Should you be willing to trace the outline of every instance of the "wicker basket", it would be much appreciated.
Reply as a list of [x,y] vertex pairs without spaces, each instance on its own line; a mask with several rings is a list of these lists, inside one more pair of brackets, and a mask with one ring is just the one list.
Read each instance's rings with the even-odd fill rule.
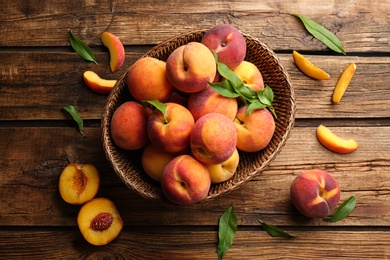
[[[263,76],[264,82],[270,86],[273,90],[275,95],[274,105],[278,118],[276,121],[276,127],[274,135],[269,145],[264,149],[255,153],[246,153],[240,152],[240,162],[236,172],[231,179],[222,183],[212,185],[208,195],[204,201],[213,199],[236,189],[253,178],[260,173],[274,160],[285,144],[293,127],[296,108],[294,90],[287,72],[283,67],[275,54],[267,45],[252,37],[243,33],[247,44],[247,52],[245,60],[252,62],[258,67]],[[107,158],[117,174],[127,186],[138,193],[145,198],[162,201],[167,201],[158,182],[154,181],[143,171],[141,163],[141,151],[126,151],[119,148],[113,143],[110,134],[110,124],[111,118],[116,108],[126,101],[130,100],[131,96],[127,88],[126,79],[127,73],[124,73],[120,78],[108,97],[104,110],[101,123],[103,147]],[[200,41],[206,30],[200,30],[172,38],[156,46],[146,53],[144,57],[148,56],[157,58],[166,61],[171,52],[180,46],[192,41]]]

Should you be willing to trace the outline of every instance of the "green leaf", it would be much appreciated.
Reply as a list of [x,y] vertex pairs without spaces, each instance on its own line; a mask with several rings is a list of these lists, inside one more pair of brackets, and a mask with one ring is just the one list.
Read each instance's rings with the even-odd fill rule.
[[225,97],[231,98],[235,98],[240,97],[240,94],[236,93],[232,85],[228,80],[224,80],[224,81],[217,83],[208,83],[216,92]]
[[263,95],[272,103],[274,99],[274,94],[271,88],[267,85],[266,85],[264,89]]
[[344,51],[344,47],[340,40],[331,32],[327,29],[321,25],[310,19],[298,14],[291,14],[294,16],[299,18],[302,22],[309,33],[310,33],[316,38],[322,42],[332,50],[339,53],[346,55]]
[[84,135],[82,129],[83,131],[83,120],[79,114],[77,110],[74,106],[70,105],[67,105],[62,108],[69,113],[77,124],[78,124],[78,128],[80,132],[80,133]]
[[258,219],[262,226],[269,235],[273,237],[284,237],[291,238],[299,236],[296,234],[292,234],[285,231],[276,226],[268,224],[264,222],[260,219]]
[[146,107],[148,103],[149,104],[151,105],[162,113],[164,117],[164,121],[167,122],[167,119],[166,114],[167,116],[166,109],[166,105],[158,100],[145,100],[141,102],[144,107]]
[[249,116],[253,113],[252,112],[258,109],[262,109],[267,107],[266,105],[261,102],[254,102],[250,104],[249,105],[246,111],[246,115]]
[[70,34],[70,43],[73,49],[84,59],[88,61],[91,61],[97,64],[95,57],[92,51],[87,44],[85,44],[82,40],[77,37],[70,31],[69,36]]
[[235,214],[233,204],[232,206],[225,210],[225,211],[221,216],[219,220],[219,226],[218,233],[219,241],[217,249],[218,259],[222,259],[222,258],[226,253],[232,244],[236,233],[237,227],[237,218]]
[[351,197],[342,203],[335,211],[332,217],[328,218],[324,218],[323,220],[327,222],[336,222],[341,220],[347,217],[354,209],[356,205],[356,198],[355,196],[351,196]]

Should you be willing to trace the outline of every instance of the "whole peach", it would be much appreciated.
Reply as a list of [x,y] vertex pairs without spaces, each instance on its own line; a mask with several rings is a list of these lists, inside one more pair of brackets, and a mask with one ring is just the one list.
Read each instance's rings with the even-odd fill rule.
[[206,165],[209,171],[212,185],[213,184],[220,183],[230,179],[235,173],[237,169],[239,162],[239,154],[237,149],[235,149],[235,150],[230,158],[229,158],[225,161],[219,164],[212,164]]
[[181,105],[176,103],[167,102],[165,103],[166,109],[166,117],[165,119],[163,113],[156,109],[150,115],[147,122],[147,133],[152,144],[168,152],[173,153],[181,151],[188,147],[190,142],[190,135],[194,126],[194,118],[188,109]]
[[264,88],[264,83],[262,75],[259,69],[252,63],[247,61],[243,61],[241,64],[236,67],[233,71],[243,82],[246,86],[256,91],[256,92]]
[[224,115],[217,113],[210,113],[201,117],[196,121],[190,136],[190,147],[193,155],[201,162],[205,164],[218,164],[224,162],[232,155],[236,148],[237,140],[237,130],[232,120]]
[[166,69],[168,78],[174,87],[183,92],[188,93],[192,93],[200,91],[204,89],[208,86],[208,82],[212,82],[214,80],[217,71],[215,59],[211,51],[204,45],[198,42],[189,42],[188,44],[180,46],[171,53],[166,62]]
[[149,141],[147,134],[147,123],[148,117],[150,112],[139,103],[135,101],[127,101],[119,106],[114,112],[111,121],[110,130],[113,141],[117,146],[123,149],[128,150],[136,150],[140,149],[146,145]]
[[193,157],[189,155],[180,155],[169,162],[165,168],[161,177],[161,186],[164,193],[169,200],[176,204],[183,205],[187,205],[199,202],[204,199],[207,195],[211,185],[210,176],[208,170],[205,165],[198,161]]
[[205,45],[211,50],[214,50],[218,55],[218,60],[223,63],[227,66],[232,70],[236,68],[244,59],[246,55],[246,42],[244,37],[239,30],[238,30],[233,26],[229,24],[220,24],[213,27],[205,33],[201,41]]
[[236,118],[234,119],[234,123],[237,129],[238,135],[237,144],[237,148],[242,151],[247,152],[255,152],[259,151],[263,149],[268,145],[272,138],[275,131],[275,122],[272,114],[266,109],[258,109],[254,111],[248,116],[246,113],[248,106],[243,106],[238,109]]
[[222,114],[226,116],[232,120],[236,117],[237,109],[238,111],[237,99],[225,97],[216,92],[214,89],[209,86],[202,91],[196,93],[192,93],[188,101],[188,108],[194,117],[195,121],[199,119],[203,115],[214,112]]
[[300,213],[311,218],[323,218],[329,215],[338,205],[340,198],[340,189],[336,180],[326,171],[316,169],[314,170],[308,170],[301,173],[293,180],[290,190],[291,200],[293,204]]
[[129,67],[127,77],[127,85],[129,90],[131,94],[135,99],[139,101],[148,100],[159,100],[161,103],[168,99],[174,89],[167,77],[166,70],[166,62],[152,57],[145,57],[139,59]]

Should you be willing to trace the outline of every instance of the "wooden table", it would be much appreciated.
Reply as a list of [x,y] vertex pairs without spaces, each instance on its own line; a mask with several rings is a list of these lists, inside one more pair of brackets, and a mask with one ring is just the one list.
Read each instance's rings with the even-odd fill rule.
[[[390,1],[292,1],[282,0],[250,1],[122,1],[38,1],[1,1],[0,77],[0,258],[5,259],[112,259],[216,259],[218,219],[224,210],[233,203],[238,219],[238,229],[233,245],[223,259],[308,259],[313,258],[390,259],[390,88],[389,84],[390,66]],[[107,96],[95,94],[83,83],[82,74],[85,70],[93,70],[104,78],[117,79],[141,55],[163,40],[192,30],[209,28],[220,23],[228,23],[268,44],[276,52],[289,73],[295,89],[297,106],[295,126],[283,150],[267,169],[240,189],[210,202],[184,207],[163,204],[143,199],[124,185],[107,162],[102,146],[100,120]],[[119,237],[107,246],[95,247],[85,241],[78,229],[76,219],[79,207],[65,203],[58,193],[58,178],[63,168],[70,162],[89,163],[96,165],[101,174],[101,186],[98,196],[113,199],[126,225]],[[318,168],[330,172],[340,183],[342,201],[355,194],[357,199],[357,206],[350,216],[340,222],[332,223],[305,218],[296,211],[290,202],[289,187],[296,175],[304,170]],[[333,153],[321,146],[316,138],[315,131],[319,124],[324,124],[340,136],[354,138],[360,145],[358,150],[345,156]],[[346,56],[333,52],[309,34],[293,13],[297,13],[313,19],[335,33],[345,46]],[[100,41],[100,34],[106,30],[116,34],[125,45],[126,57],[124,66],[115,73],[109,72],[109,53]],[[313,80],[303,75],[296,67],[292,58],[292,50],[298,50],[314,63],[328,72],[332,77],[325,81]],[[340,105],[331,104],[331,94],[340,74],[351,61],[356,63],[357,71]],[[97,57],[98,65],[82,60],[69,46],[69,30],[89,44]],[[259,224],[259,219],[300,235],[293,239],[270,237]],[[75,105],[85,122],[84,137],[77,131],[75,123],[62,108],[66,104]]]

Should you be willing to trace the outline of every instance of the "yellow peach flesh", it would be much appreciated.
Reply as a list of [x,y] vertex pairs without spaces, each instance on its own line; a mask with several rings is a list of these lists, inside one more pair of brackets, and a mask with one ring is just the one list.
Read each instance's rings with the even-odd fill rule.
[[293,54],[293,58],[295,62],[297,67],[306,75],[312,78],[320,80],[324,80],[329,79],[330,75],[310,62],[310,61],[296,51],[294,49]]
[[113,88],[117,81],[115,80],[111,80],[103,79],[96,73],[92,71],[85,71],[83,75],[83,77],[84,81],[89,88],[95,92],[101,94],[109,94],[110,92]]
[[101,36],[101,40],[104,45],[109,49],[110,55],[110,68],[112,72],[114,72],[120,68],[123,65],[125,57],[125,52],[124,47],[122,43],[119,39],[119,38],[109,32],[103,32]]
[[332,151],[337,153],[344,154],[350,153],[354,151],[359,147],[358,142],[352,139],[343,139],[335,134],[329,129],[323,125],[320,125],[317,129],[316,134],[319,141],[323,146]]

